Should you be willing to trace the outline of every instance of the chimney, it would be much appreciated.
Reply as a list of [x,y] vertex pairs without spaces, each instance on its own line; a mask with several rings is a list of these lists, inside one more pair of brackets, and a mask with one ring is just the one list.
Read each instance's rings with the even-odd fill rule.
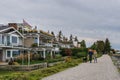
[[17,23],[8,23],[9,28],[10,27],[15,27],[13,28],[17,29]]

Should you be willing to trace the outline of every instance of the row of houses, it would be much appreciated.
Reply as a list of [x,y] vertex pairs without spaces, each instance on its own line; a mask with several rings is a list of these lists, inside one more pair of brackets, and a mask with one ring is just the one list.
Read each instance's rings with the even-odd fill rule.
[[73,43],[69,41],[65,42],[54,41],[55,37],[55,36],[47,32],[41,30],[37,30],[36,26],[33,30],[32,27],[25,21],[22,22],[24,23],[8,23],[8,25],[0,25],[0,62],[2,62],[8,60],[12,58],[15,58],[21,54],[25,52],[29,53],[31,51],[34,53],[38,53],[42,56],[40,57],[46,58],[46,54],[49,53],[51,56],[52,58],[53,54],[55,54],[60,52],[60,48],[71,48],[75,47]]

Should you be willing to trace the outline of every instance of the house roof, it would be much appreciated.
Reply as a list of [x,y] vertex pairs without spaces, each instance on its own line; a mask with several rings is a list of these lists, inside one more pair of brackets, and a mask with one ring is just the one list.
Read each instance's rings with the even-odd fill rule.
[[40,30],[40,33],[50,36],[54,37],[53,36],[53,35],[49,33],[42,30]]
[[0,26],[0,30],[2,30],[8,28],[9,28],[9,26],[1,25]]
[[3,26],[0,26],[0,33],[2,33],[7,31],[8,34],[9,32],[9,34],[17,32],[21,37],[24,37],[22,34],[13,27],[5,26],[1,25]]

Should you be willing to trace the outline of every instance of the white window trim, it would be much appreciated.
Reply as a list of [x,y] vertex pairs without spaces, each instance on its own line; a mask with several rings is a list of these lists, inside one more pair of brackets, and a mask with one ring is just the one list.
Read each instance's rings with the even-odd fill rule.
[[2,44],[2,34],[0,34],[0,36],[1,40],[0,45]]
[[18,50],[12,50],[12,57],[15,58],[17,57],[13,57],[13,51],[20,51]]
[[[15,58],[17,57],[13,57],[13,51],[20,51],[18,50],[13,49],[9,49],[7,50],[6,51],[6,59]],[[7,51],[10,51],[10,57],[7,56]]]
[[[10,37],[10,42],[14,45],[18,45],[19,43],[19,36],[14,34],[13,33]],[[12,41],[12,37],[17,37],[17,43],[13,43]]]
[[[6,59],[12,58],[11,50],[6,50],[6,55]],[[7,52],[10,51],[10,57],[7,56],[8,53]]]

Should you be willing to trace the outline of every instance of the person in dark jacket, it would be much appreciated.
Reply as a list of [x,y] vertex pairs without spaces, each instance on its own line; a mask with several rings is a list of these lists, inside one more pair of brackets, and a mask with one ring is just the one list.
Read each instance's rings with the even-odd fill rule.
[[89,49],[88,53],[89,57],[89,60],[91,64],[92,62],[92,57],[93,53],[92,49]]

